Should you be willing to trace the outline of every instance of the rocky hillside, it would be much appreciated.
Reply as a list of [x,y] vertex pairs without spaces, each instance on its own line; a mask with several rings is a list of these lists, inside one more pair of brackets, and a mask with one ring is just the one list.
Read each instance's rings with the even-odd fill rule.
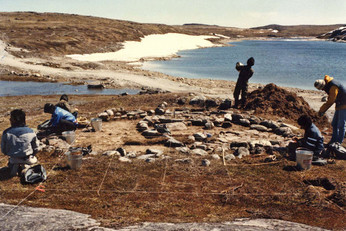
[[346,26],[342,26],[344,27],[338,27],[340,28],[331,31],[327,33],[323,34],[319,36],[318,37],[318,38],[329,39],[333,41],[340,42],[346,42]]
[[343,26],[341,25],[343,24],[331,25],[302,25],[286,26],[274,24],[270,24],[272,25],[268,25],[260,27],[255,27],[251,29],[255,29],[268,30],[274,31],[276,32],[272,33],[275,37],[293,37],[294,35],[299,36],[309,36],[316,37],[328,31],[334,30],[335,28]]
[[120,48],[117,42],[122,42],[126,40],[138,40],[145,35],[154,34],[159,34],[173,32],[180,33],[185,31],[176,27],[158,24],[144,24],[127,21],[115,20],[103,18],[66,14],[46,13],[22,12],[16,12],[14,13],[0,13],[0,39],[14,46],[28,50],[31,55],[37,55],[37,53],[55,55],[60,55],[76,53],[88,53],[114,51]]

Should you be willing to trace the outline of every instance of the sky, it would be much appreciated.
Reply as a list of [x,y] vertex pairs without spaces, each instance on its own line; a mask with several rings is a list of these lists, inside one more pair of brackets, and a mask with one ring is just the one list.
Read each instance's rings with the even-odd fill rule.
[[172,25],[181,25],[187,23],[197,23],[213,25],[236,27],[247,28],[271,24],[292,25],[300,25],[305,24],[317,25],[340,24],[346,24],[346,0],[0,0],[0,12],[26,11],[68,13],[93,16],[132,21],[143,23],[158,23]]

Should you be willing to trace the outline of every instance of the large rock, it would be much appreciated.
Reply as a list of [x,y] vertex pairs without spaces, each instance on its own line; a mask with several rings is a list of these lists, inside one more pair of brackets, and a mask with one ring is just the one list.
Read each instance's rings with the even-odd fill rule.
[[183,143],[177,140],[172,137],[171,137],[165,142],[165,146],[170,147],[181,147],[185,146]]
[[197,148],[198,149],[194,149],[190,152],[193,154],[199,156],[205,156],[209,154],[205,151],[201,149]]
[[187,126],[182,122],[176,122],[172,123],[167,123],[166,126],[170,131],[178,131],[187,130]]
[[147,138],[151,138],[160,136],[163,135],[156,130],[154,129],[151,130],[147,130],[143,132],[142,131],[142,135],[146,137]]
[[218,109],[221,110],[227,110],[231,108],[231,100],[229,99],[225,99],[220,105]]
[[199,132],[200,133],[195,133],[194,136],[196,141],[203,141],[207,139],[207,135],[203,133]]
[[263,132],[267,132],[268,130],[268,128],[262,125],[256,124],[252,124],[251,126],[250,124],[250,129],[259,130],[257,131]]
[[204,96],[196,96],[190,100],[189,104],[192,105],[204,106],[205,104],[206,97]]
[[288,127],[280,127],[274,130],[274,132],[275,134],[280,135],[284,137],[287,137],[293,135],[292,130]]

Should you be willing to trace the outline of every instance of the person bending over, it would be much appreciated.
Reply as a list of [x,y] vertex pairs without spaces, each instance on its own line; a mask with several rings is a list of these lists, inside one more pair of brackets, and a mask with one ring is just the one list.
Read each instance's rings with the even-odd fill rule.
[[329,143],[330,144],[337,142],[342,144],[345,135],[346,115],[346,87],[342,84],[326,74],[324,79],[320,79],[315,81],[314,86],[319,90],[324,90],[328,94],[328,98],[327,102],[322,105],[319,111],[319,116],[323,116],[326,111],[335,103],[335,111],[331,125],[333,129],[332,137]]
[[48,127],[49,133],[53,133],[60,134],[65,131],[73,131],[76,129],[77,125],[77,121],[75,117],[69,112],[65,110],[50,103],[48,103],[44,105],[44,112],[47,113],[52,114],[52,116],[49,122]]
[[2,135],[1,144],[1,149],[2,153],[10,157],[9,160],[8,165],[10,169],[10,175],[14,177],[17,173],[20,165],[24,169],[26,169],[33,165],[37,163],[37,159],[35,155],[38,151],[39,146],[39,142],[36,135],[32,129],[26,126],[26,115],[24,111],[20,109],[17,109],[10,112],[10,119],[11,127],[5,130]]

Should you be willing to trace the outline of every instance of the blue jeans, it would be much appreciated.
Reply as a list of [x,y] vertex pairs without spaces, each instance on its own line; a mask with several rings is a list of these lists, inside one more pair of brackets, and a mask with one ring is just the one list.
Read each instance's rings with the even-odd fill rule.
[[344,110],[336,110],[331,124],[333,128],[332,138],[331,139],[330,143],[337,142],[341,144],[343,141],[345,133],[346,117],[346,109],[342,109]]

